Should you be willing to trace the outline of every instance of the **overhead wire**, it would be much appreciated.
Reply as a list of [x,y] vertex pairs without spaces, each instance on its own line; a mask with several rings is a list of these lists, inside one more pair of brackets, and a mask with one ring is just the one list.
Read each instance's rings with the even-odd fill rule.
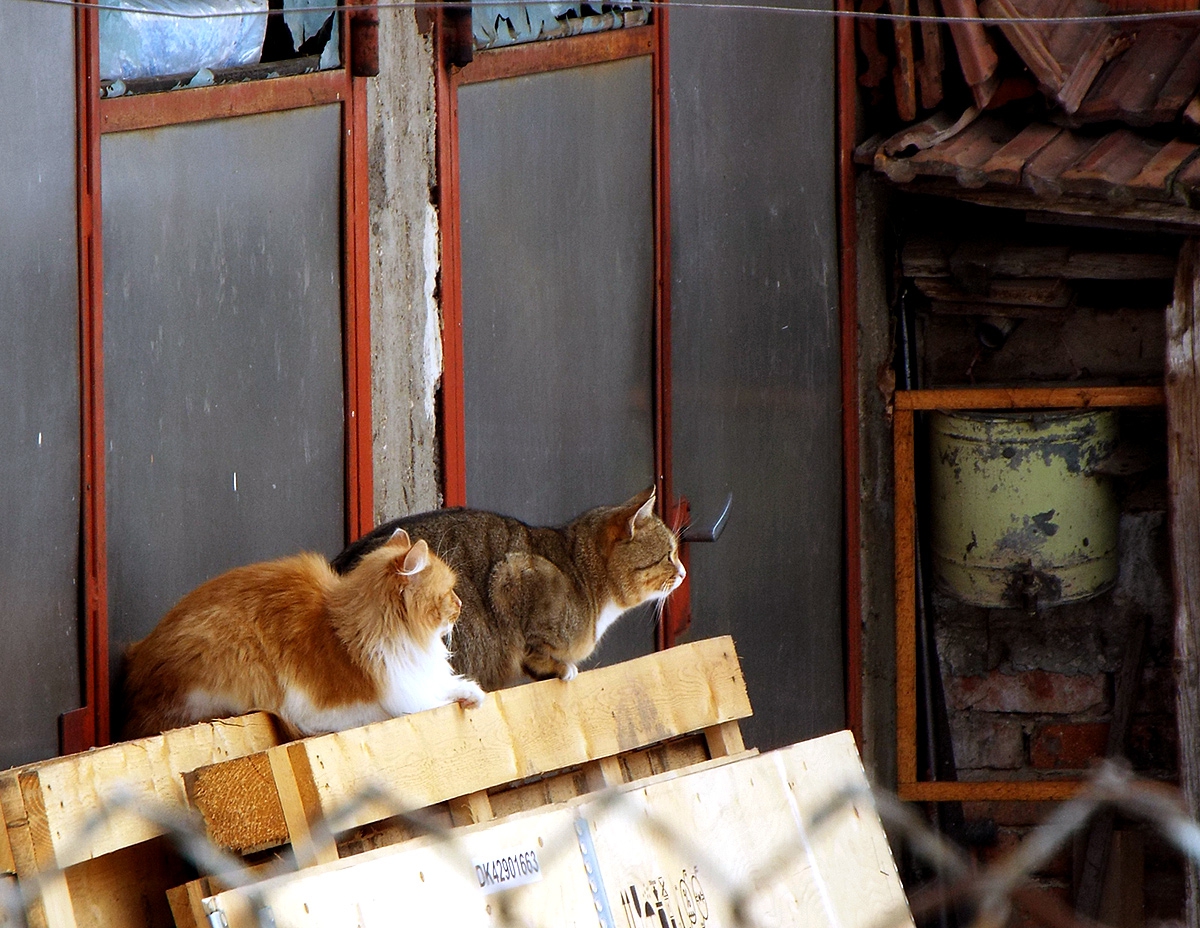
[[[1171,20],[1194,20],[1200,18],[1200,9],[1057,16],[1016,16],[1012,17],[925,15],[917,13],[870,11],[712,0],[637,0],[627,5],[652,9],[656,8],[824,17],[846,19],[955,25],[964,24],[1003,26],[1016,24],[1137,23]],[[307,5],[301,9],[306,13],[357,12],[372,10],[429,8],[466,9],[493,7],[501,8],[528,5],[517,0],[370,0],[360,4],[335,3]],[[4,2],[28,3],[182,19],[206,19],[277,14],[280,10],[245,11],[241,10],[192,12],[132,8],[111,2],[92,3],[87,0],[0,0]]]

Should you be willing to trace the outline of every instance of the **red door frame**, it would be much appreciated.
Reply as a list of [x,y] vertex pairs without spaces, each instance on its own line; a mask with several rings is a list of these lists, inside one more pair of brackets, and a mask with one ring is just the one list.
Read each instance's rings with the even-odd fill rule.
[[[369,234],[366,139],[366,78],[352,77],[349,67],[298,76],[100,100],[98,10],[84,5],[76,11],[77,214],[78,218],[82,463],[82,669],[83,707],[63,715],[59,742],[65,754],[110,742],[109,661],[104,433],[103,292],[100,138],[104,134],[331,104],[341,104],[343,217],[342,222],[343,339],[345,418],[345,505],[347,538],[356,538],[373,527],[373,484],[371,416]],[[342,28],[342,62],[350,62],[349,28]]]

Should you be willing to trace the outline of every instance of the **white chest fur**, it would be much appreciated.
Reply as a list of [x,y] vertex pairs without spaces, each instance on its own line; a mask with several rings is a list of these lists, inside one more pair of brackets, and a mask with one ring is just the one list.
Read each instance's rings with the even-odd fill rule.
[[603,607],[596,619],[595,628],[595,641],[598,642],[604,633],[626,610],[611,601]]

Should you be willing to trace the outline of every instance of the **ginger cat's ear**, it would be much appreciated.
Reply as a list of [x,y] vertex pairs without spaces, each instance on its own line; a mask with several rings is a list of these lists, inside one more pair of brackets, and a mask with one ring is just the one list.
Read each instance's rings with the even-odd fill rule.
[[412,544],[409,536],[403,528],[397,528],[390,537],[384,544],[388,546],[394,546],[404,548],[411,548]]
[[422,539],[414,543],[406,556],[400,573],[405,576],[412,576],[427,568],[430,563],[430,553],[427,543]]

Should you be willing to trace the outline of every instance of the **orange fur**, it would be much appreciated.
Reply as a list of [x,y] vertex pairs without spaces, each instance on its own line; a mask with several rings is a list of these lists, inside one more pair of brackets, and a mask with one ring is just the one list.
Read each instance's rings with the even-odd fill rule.
[[236,568],[205,583],[182,598],[145,639],[130,646],[126,656],[126,737],[138,737],[212,718],[258,710],[275,713],[291,734],[310,734],[347,727],[454,701],[477,706],[483,697],[475,684],[453,673],[442,638],[457,619],[461,604],[454,592],[455,574],[420,541],[411,543],[406,533],[399,532],[349,573],[339,577],[321,556],[309,553]]

